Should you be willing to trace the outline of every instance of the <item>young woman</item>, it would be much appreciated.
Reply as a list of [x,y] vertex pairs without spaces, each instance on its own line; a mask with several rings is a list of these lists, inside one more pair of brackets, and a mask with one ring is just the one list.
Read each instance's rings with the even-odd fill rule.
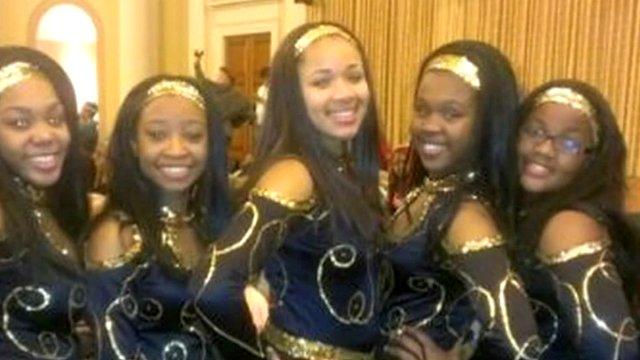
[[625,146],[614,116],[607,102],[597,90],[587,84],[573,80],[560,80],[547,83],[534,90],[524,101],[518,125],[517,151],[522,194],[521,209],[518,226],[519,254],[522,261],[522,272],[531,295],[553,307],[559,313],[559,324],[548,321],[541,321],[541,328],[560,327],[557,340],[547,358],[612,359],[637,359],[640,355],[638,347],[636,323],[637,315],[630,306],[637,293],[638,262],[636,249],[637,241],[623,219],[622,212],[624,181]]
[[91,305],[101,317],[101,355],[108,359],[215,359],[215,350],[197,327],[187,284],[192,270],[209,244],[225,225],[229,213],[227,191],[225,139],[216,104],[212,103],[210,95],[191,78],[172,76],[155,76],[140,83],[127,96],[120,110],[110,144],[109,159],[113,169],[106,211],[97,219],[90,237],[87,255],[91,287]]
[[444,45],[426,57],[421,65],[414,100],[415,113],[411,126],[412,137],[406,174],[407,188],[411,189],[403,204],[390,220],[389,235],[395,244],[388,254],[394,273],[394,284],[383,319],[383,329],[393,338],[386,352],[395,356],[405,353],[415,334],[415,328],[403,337],[406,326],[418,328],[444,350],[461,343],[464,357],[473,354],[479,358],[537,358],[542,350],[531,308],[518,278],[512,270],[505,246],[512,234],[508,217],[513,200],[513,187],[508,177],[510,129],[514,126],[518,100],[515,78],[508,60],[496,49],[487,44],[473,41],[459,41]]
[[[368,359],[378,338],[378,278],[377,246],[380,217],[378,186],[377,116],[367,64],[360,44],[348,30],[336,24],[316,23],[301,26],[290,33],[279,48],[272,64],[264,127],[253,176],[248,181],[248,199],[224,235],[214,243],[209,267],[202,274],[204,279],[195,299],[196,310],[216,333],[231,340],[258,355],[262,355],[265,342],[283,359]],[[271,307],[265,310],[252,287],[247,288],[245,303],[243,293],[246,285],[263,283],[267,281]],[[260,331],[264,342],[257,336]]]
[[0,47],[0,299],[2,303],[2,328],[0,332],[0,359],[77,359],[81,357],[75,329],[85,313],[86,303],[86,290],[82,272],[80,233],[88,218],[84,169],[86,164],[80,153],[77,129],[77,108],[73,89],[70,81],[59,65],[47,56],[37,51],[20,47]]

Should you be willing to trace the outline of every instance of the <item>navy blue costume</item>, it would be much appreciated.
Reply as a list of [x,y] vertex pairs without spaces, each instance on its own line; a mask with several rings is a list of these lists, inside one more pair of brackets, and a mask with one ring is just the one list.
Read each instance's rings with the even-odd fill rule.
[[188,360],[216,358],[216,350],[200,329],[196,321],[188,288],[190,272],[180,267],[177,261],[174,269],[168,269],[150,256],[141,255],[142,241],[134,226],[136,243],[126,252],[119,257],[102,263],[100,267],[89,272],[90,284],[90,305],[95,313],[99,315],[101,326],[101,359],[163,359]]
[[[475,201],[488,206],[481,196],[474,194],[472,181],[451,176],[440,180],[425,179],[423,184],[408,194],[405,205],[392,218],[389,237],[397,244],[386,253],[393,270],[393,287],[386,304],[382,322],[383,332],[390,336],[401,331],[403,326],[414,326],[422,329],[443,348],[449,349],[456,343],[462,343],[465,358],[473,354],[474,358],[503,359],[517,358],[519,354],[529,359],[538,358],[544,348],[538,336],[526,295],[517,276],[512,272],[501,234],[465,242],[462,247],[451,244],[446,234],[461,203],[465,201]],[[409,220],[402,222],[407,215]]]
[[[265,343],[274,348],[283,358],[308,359],[320,358],[349,359],[371,358],[373,349],[379,339],[379,283],[380,263],[374,245],[347,233],[344,238],[335,238],[332,231],[332,216],[328,208],[311,199],[305,202],[289,201],[277,193],[254,188],[243,208],[237,215],[223,237],[215,242],[210,263],[195,299],[196,310],[217,334],[232,341],[257,355],[262,355]],[[271,299],[270,320],[261,337],[257,335],[242,295],[245,285],[265,280],[269,284]]]

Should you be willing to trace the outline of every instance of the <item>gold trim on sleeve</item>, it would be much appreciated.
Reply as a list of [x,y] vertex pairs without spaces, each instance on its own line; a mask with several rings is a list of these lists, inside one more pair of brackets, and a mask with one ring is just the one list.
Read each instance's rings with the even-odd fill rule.
[[259,188],[253,188],[250,192],[250,198],[256,196],[264,198],[272,201],[278,204],[291,210],[298,211],[307,211],[311,209],[316,203],[314,196],[307,200],[302,201],[298,201],[290,199],[283,195],[275,191]]
[[553,265],[567,262],[581,256],[589,255],[597,253],[607,248],[609,244],[608,241],[591,241],[578,245],[566,250],[562,251],[557,254],[551,255],[546,255],[538,252],[538,256],[541,261],[545,264],[549,265]]
[[453,255],[464,255],[490,249],[501,246],[502,246],[506,243],[500,233],[492,236],[486,236],[478,239],[467,241],[460,246],[453,245],[450,240],[444,241],[442,245],[448,254]]
[[137,256],[141,252],[142,248],[142,238],[139,230],[136,224],[132,224],[132,234],[133,244],[123,253],[115,257],[108,259],[100,261],[91,261],[91,267],[101,269],[112,269],[120,267],[128,263]]

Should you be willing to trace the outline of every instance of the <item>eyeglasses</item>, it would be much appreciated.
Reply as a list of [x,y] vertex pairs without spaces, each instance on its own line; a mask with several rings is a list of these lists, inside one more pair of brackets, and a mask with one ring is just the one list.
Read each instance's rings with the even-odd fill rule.
[[583,152],[588,152],[592,150],[586,147],[581,139],[577,139],[563,134],[553,135],[549,134],[546,130],[539,126],[533,125],[524,125],[521,130],[521,134],[538,145],[548,140],[551,140],[555,150],[566,155],[576,155]]

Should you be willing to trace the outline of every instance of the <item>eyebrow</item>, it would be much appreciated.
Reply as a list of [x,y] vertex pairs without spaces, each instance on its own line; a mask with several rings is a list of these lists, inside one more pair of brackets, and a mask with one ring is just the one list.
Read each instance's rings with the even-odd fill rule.
[[[11,106],[6,107],[8,108],[3,109],[3,112],[10,111],[16,111],[22,113],[28,114],[32,114],[33,112],[31,108],[27,106],[18,105],[15,105]],[[46,104],[45,111],[47,112],[61,108],[64,112],[64,106],[61,102],[57,101],[54,101],[47,105]]]

